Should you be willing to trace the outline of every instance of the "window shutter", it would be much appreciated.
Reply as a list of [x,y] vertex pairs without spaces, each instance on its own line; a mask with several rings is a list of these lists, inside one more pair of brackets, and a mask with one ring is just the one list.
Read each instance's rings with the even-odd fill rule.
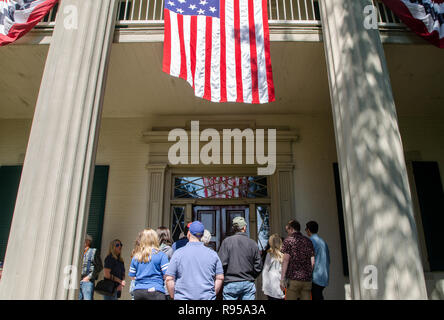
[[[4,261],[15,204],[22,170],[22,165],[16,166],[0,166],[0,261]],[[109,166],[96,166],[94,176],[90,205],[90,209],[87,228],[87,233],[93,237],[93,246],[100,250],[101,246],[106,197],[108,180]]]
[[99,166],[99,165],[95,167],[93,185],[91,195],[90,208],[87,229],[87,234],[91,235],[93,239],[92,246],[100,250],[101,246],[104,216],[106,199],[107,187],[108,182],[109,166]]
[[438,164],[437,162],[421,161],[413,161],[412,164],[414,177],[421,215],[429,262],[431,271],[444,271],[444,251],[442,247],[443,240],[442,229],[444,225],[444,194]]
[[347,246],[345,233],[345,229],[343,211],[342,195],[340,181],[340,177],[338,163],[333,163],[334,178],[335,184],[336,198],[338,218],[340,235],[341,248],[342,256],[343,272],[344,276],[349,276],[348,261],[347,250]]
[[20,181],[22,166],[1,166],[0,169],[0,261],[4,261],[11,224]]

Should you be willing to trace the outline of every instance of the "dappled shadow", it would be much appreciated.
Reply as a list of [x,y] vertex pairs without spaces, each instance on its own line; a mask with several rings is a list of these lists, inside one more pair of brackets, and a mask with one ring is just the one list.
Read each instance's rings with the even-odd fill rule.
[[[366,30],[363,26],[365,1],[335,1],[336,11],[335,25],[331,33],[334,42],[339,44],[333,58],[329,62],[335,70],[335,77],[332,88],[333,112],[336,129],[338,156],[343,190],[344,214],[347,235],[349,262],[352,282],[359,280],[362,284],[368,275],[364,273],[367,265],[377,266],[378,276],[377,289],[365,289],[363,285],[354,284],[356,298],[369,299],[411,299],[424,298],[425,287],[418,247],[416,226],[413,215],[412,202],[408,184],[406,168],[390,82],[381,41],[377,30]],[[322,9],[334,7],[326,1]],[[326,11],[323,15],[332,13]]]

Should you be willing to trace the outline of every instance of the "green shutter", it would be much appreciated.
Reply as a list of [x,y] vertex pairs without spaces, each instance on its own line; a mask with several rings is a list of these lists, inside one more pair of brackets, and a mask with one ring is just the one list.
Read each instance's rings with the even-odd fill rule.
[[[20,180],[22,165],[17,166],[1,166],[0,169],[0,261],[4,261],[9,234]],[[87,229],[87,233],[93,237],[93,246],[100,250],[101,246],[107,186],[108,180],[109,166],[96,166],[94,176]]]
[[337,210],[339,226],[342,258],[343,272],[344,276],[349,276],[348,262],[347,247],[345,231],[344,217],[343,213],[342,194],[340,182],[340,175],[339,170],[338,163],[333,163],[333,167],[335,186]]
[[4,261],[11,224],[20,180],[22,168],[22,166],[1,166],[0,169],[0,261]]
[[108,182],[109,166],[96,166],[95,168],[93,184],[91,195],[90,208],[87,229],[87,234],[91,235],[93,239],[93,243],[92,246],[100,250],[101,246],[102,238],[103,224],[105,208],[107,187]]
[[430,161],[414,161],[412,164],[414,177],[421,215],[428,256],[431,271],[444,271],[443,231],[442,231],[444,224],[444,195],[438,163]]

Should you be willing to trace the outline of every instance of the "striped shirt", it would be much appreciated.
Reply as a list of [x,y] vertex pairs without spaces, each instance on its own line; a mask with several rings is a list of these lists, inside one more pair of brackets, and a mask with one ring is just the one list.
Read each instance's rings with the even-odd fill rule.
[[150,261],[146,263],[140,262],[134,258],[132,259],[131,264],[129,271],[129,277],[136,277],[135,281],[134,290],[140,290],[157,291],[165,293],[163,276],[164,276],[169,265],[169,261],[167,255],[161,251],[154,250],[150,258]]

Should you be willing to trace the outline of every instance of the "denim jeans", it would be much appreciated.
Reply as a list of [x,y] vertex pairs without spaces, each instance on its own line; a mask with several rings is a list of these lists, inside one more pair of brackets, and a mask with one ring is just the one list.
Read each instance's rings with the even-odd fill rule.
[[134,292],[133,294],[135,285],[135,280],[132,280],[130,284],[130,286],[129,291],[132,298],[133,301],[134,299]]
[[256,292],[255,283],[251,281],[242,281],[240,282],[231,282],[224,285],[223,292],[223,300],[255,300],[255,294]]
[[81,281],[80,284],[79,296],[79,300],[93,300],[94,288],[94,282],[88,281],[89,282]]
[[117,290],[114,295],[115,296],[108,296],[104,295],[103,298],[104,296],[104,300],[118,300],[117,295]]

